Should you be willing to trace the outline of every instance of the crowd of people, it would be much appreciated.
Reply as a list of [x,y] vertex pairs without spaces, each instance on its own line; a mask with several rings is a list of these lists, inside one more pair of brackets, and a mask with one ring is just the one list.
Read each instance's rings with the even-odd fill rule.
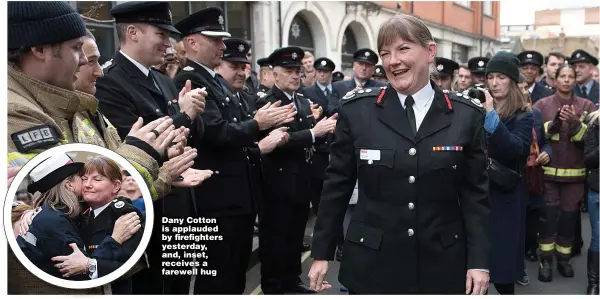
[[[144,177],[155,210],[155,228],[142,265],[101,293],[122,294],[243,294],[256,225],[258,229],[261,287],[264,294],[312,294],[332,287],[324,279],[331,260],[341,260],[339,281],[350,294],[398,294],[421,293],[486,294],[490,281],[501,294],[514,294],[514,283],[528,284],[524,260],[540,260],[538,280],[552,282],[554,263],[561,276],[574,277],[569,259],[582,248],[580,205],[589,212],[592,236],[588,254],[588,294],[598,294],[598,58],[580,49],[568,56],[554,51],[545,56],[533,50],[517,54],[498,52],[492,58],[474,57],[465,65],[437,56],[437,45],[424,23],[409,15],[395,15],[378,29],[377,51],[363,47],[353,55],[352,77],[343,76],[333,61],[292,46],[276,49],[267,57],[257,59],[259,70],[252,70],[251,42],[231,36],[225,29],[224,12],[215,6],[201,10],[172,25],[169,2],[122,2],[111,9],[120,45],[113,58],[100,67],[98,45],[77,12],[67,2],[8,2],[8,147],[9,175],[41,151],[66,143],[90,143],[110,148],[129,160]],[[214,217],[224,240],[208,244],[207,254],[217,276],[196,276],[191,291],[192,276],[162,276],[161,218]],[[22,272],[9,278],[9,294],[63,292]],[[311,248],[314,260],[309,274],[310,286],[302,282],[301,253]],[[317,215],[312,244],[304,244],[304,232],[311,209]],[[29,222],[26,211],[15,204],[13,221]],[[120,194],[133,200],[141,196],[130,186]],[[23,270],[11,252],[8,267]],[[67,189],[72,175],[54,183]],[[96,246],[83,235],[77,246]],[[102,257],[90,256],[85,262],[101,264]],[[122,172],[118,178],[107,176],[111,182],[128,180]],[[54,268],[54,260],[40,263]],[[36,131],[44,137],[31,141]],[[29,231],[34,231],[36,215]]]

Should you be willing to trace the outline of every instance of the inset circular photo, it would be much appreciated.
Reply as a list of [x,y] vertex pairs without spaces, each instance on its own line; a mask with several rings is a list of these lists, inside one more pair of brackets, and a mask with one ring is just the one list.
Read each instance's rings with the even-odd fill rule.
[[69,144],[50,149],[36,156],[21,169],[9,186],[4,212],[5,231],[12,251],[22,265],[39,279],[56,286],[69,289],[114,288],[126,288],[131,285],[131,276],[148,266],[144,252],[150,239],[153,223],[153,208],[151,194],[143,178],[131,163],[119,155],[105,148],[86,144]]

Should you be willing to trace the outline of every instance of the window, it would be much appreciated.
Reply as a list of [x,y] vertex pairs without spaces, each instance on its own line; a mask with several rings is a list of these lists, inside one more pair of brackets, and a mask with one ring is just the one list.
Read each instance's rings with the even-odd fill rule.
[[347,27],[344,33],[342,44],[342,63],[341,67],[342,71],[346,74],[352,74],[353,62],[353,57],[354,53],[358,50],[356,39],[354,34],[350,27]]
[[471,7],[470,2],[472,1],[452,1],[455,3],[462,6],[469,8]]
[[468,60],[468,47],[458,44],[454,44],[453,42],[452,47],[452,58],[450,58],[460,64],[462,63],[466,63]]
[[314,52],[314,46],[312,34],[305,20],[300,15],[296,15],[293,20],[289,31],[288,42],[288,46],[296,46],[301,48],[306,51]]
[[493,15],[492,1],[483,1],[483,11],[484,15],[491,16]]
[[225,2],[227,14],[226,21],[227,19],[227,30],[231,35],[232,37],[245,39],[246,40],[251,40],[250,4],[249,2],[244,2],[232,1],[230,2]]
[[183,2],[174,1],[170,2],[171,6],[172,24],[175,24],[183,19],[189,15],[189,7],[188,2]]

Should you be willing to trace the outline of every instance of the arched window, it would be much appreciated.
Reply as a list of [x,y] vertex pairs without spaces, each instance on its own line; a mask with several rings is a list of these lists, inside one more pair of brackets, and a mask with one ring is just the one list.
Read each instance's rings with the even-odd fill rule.
[[288,42],[288,46],[296,46],[301,48],[306,51],[314,52],[314,46],[312,34],[308,25],[302,16],[296,15],[292,21],[291,26],[289,31]]
[[352,73],[353,55],[358,49],[355,35],[351,28],[347,27],[344,33],[342,43],[342,67],[341,65],[342,72],[350,76]]

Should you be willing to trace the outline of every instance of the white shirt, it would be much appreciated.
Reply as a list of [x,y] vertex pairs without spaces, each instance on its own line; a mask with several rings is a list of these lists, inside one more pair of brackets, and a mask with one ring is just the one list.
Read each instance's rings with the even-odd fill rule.
[[190,60],[204,68],[214,79],[216,76],[216,71],[215,73],[214,69],[211,69],[202,64],[192,60]]
[[112,201],[100,207],[99,208],[93,209],[94,214],[94,218],[98,217],[98,215],[110,205]]
[[366,85],[366,80],[364,83],[360,83],[356,78],[354,78],[356,87],[361,87],[361,89],[364,85],[365,83]]
[[535,87],[535,83],[530,87],[529,87],[528,91],[530,95],[531,95]]
[[[416,127],[417,132],[424,118],[431,106],[435,93],[429,81],[423,88],[414,94],[412,96],[414,100],[413,110],[415,114]],[[398,92],[398,96],[402,105],[406,110],[405,101],[408,95],[405,95]]]
[[[280,89],[293,104],[295,109],[297,110],[296,104],[294,100],[293,99],[293,95],[291,95],[284,91],[280,88],[275,85],[278,89]],[[311,135],[312,137],[312,141],[314,144],[315,140],[315,136],[312,129],[310,129]],[[295,96],[295,93],[294,94]]]
[[[151,69],[147,68],[132,58],[130,57],[121,50],[120,51],[120,52],[123,56],[129,60],[146,76],[148,76],[150,71],[150,70]],[[153,80],[155,86],[160,92],[160,89],[157,83]]]

